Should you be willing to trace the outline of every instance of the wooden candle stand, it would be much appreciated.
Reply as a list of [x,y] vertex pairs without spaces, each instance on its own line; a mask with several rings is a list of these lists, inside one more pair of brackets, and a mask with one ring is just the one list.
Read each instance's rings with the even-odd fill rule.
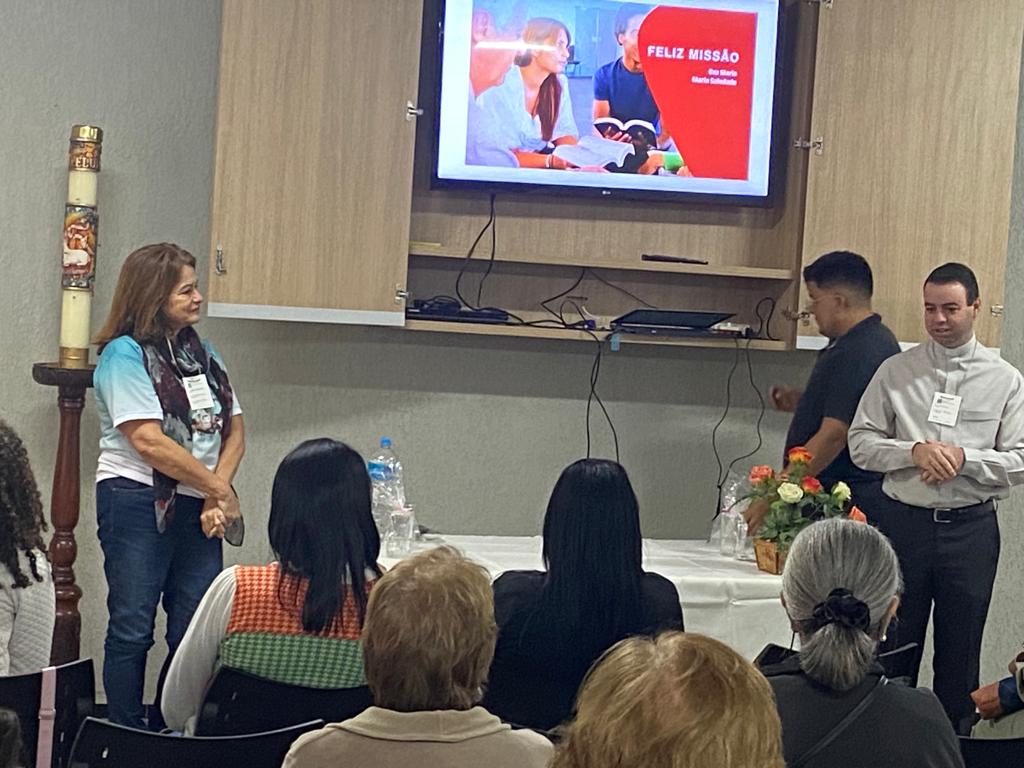
[[51,519],[53,534],[49,547],[56,597],[56,618],[50,664],[59,665],[78,659],[80,654],[81,618],[78,605],[82,592],[75,580],[73,565],[77,556],[77,547],[74,531],[79,519],[80,505],[80,419],[85,399],[85,391],[92,386],[94,367],[78,368],[61,368],[58,363],[35,363],[32,370],[33,380],[40,384],[57,387],[60,418],[59,436],[51,498]]

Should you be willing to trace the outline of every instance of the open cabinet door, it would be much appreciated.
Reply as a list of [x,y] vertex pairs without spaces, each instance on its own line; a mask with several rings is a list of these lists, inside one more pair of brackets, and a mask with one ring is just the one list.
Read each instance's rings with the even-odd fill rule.
[[[865,255],[874,272],[875,308],[902,342],[916,342],[924,338],[921,286],[930,269],[952,260],[972,266],[981,284],[982,313],[975,330],[984,345],[999,346],[1000,322],[991,309],[1003,303],[1003,281],[1007,250],[1024,8],[1022,0],[835,0],[831,7],[820,7],[811,136],[822,141],[820,154],[810,149],[802,263],[806,264],[829,250],[848,249]],[[814,340],[803,336],[797,346],[814,346]]]
[[224,0],[212,215],[209,291],[211,316],[395,325],[403,325],[404,316],[415,124],[406,118],[407,102],[416,98],[419,66],[421,0],[284,0]]

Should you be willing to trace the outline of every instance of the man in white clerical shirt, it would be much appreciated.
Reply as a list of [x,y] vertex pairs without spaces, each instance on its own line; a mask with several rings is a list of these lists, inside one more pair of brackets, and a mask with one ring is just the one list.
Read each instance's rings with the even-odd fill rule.
[[1007,496],[1010,486],[1024,483],[1024,377],[997,354],[979,343],[972,330],[981,305],[976,275],[965,264],[949,263],[935,269],[924,283],[925,327],[931,339],[882,363],[865,391],[847,436],[853,462],[865,470],[885,473],[878,497],[857,499],[869,520],[891,539],[901,562],[905,584],[892,646],[916,641],[915,680],[930,613],[934,604],[934,690],[959,734],[968,734],[976,716],[969,693],[978,687],[980,647],[997,566],[1000,542],[994,501]]

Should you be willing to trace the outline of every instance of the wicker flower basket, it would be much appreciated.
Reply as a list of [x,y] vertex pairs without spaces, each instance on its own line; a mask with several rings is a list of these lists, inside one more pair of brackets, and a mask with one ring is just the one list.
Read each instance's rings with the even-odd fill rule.
[[788,550],[780,551],[775,542],[757,538],[754,541],[754,547],[758,569],[769,573],[778,575],[782,573]]

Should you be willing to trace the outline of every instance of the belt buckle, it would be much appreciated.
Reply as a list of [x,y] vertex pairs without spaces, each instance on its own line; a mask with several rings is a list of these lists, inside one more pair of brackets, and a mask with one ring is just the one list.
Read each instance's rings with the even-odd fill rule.
[[933,522],[946,524],[947,523],[952,523],[955,519],[949,514],[953,512],[952,508],[932,508],[933,516]]

